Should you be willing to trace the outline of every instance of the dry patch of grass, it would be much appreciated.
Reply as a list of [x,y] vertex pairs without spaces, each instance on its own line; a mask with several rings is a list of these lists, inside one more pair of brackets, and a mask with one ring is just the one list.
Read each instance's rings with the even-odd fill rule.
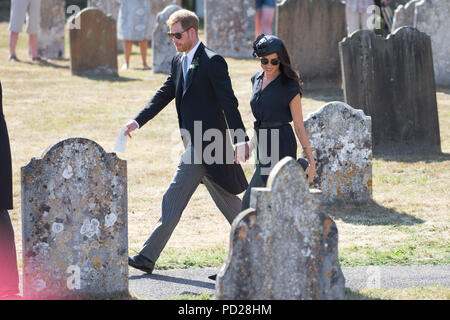
[[401,289],[364,289],[358,292],[356,292],[346,289],[346,300],[450,300],[450,288],[446,287],[438,286],[429,286],[427,287],[416,287]]
[[[11,213],[16,236],[19,263],[21,258],[20,168],[28,163],[32,157],[39,157],[46,148],[66,137],[79,136],[95,140],[108,151],[112,150],[121,126],[138,113],[161,85],[167,76],[141,70],[137,46],[133,48],[132,69],[121,73],[119,79],[76,77],[70,75],[69,60],[53,61],[48,65],[32,64],[27,57],[27,42],[23,33],[19,41],[18,54],[24,63],[7,63],[8,51],[8,39],[7,22],[0,22],[0,77],[4,90],[4,110],[9,130],[12,150],[15,208]],[[336,222],[339,230],[339,249],[343,265],[378,264],[399,264],[449,263],[450,156],[450,90],[441,88],[437,94],[443,155],[420,154],[407,156],[388,156],[375,158],[373,162],[373,201],[363,204],[336,203],[326,208]],[[161,215],[161,199],[175,172],[181,150],[174,103],[172,102],[157,117],[135,133],[128,143],[126,154],[119,155],[128,162],[129,254],[139,250]],[[191,257],[175,264],[189,266],[189,260],[201,255],[213,265],[220,264],[220,255],[224,258],[228,246],[230,227],[215,205],[202,184],[193,196],[165,250],[159,267],[164,268],[172,266],[172,261],[188,249]],[[235,93],[240,103],[240,109],[246,128],[252,128],[253,118],[249,104],[251,92],[250,76],[260,68],[253,60],[227,59]],[[317,90],[305,93],[302,103],[305,118],[328,101],[343,100],[342,93]],[[253,164],[248,163],[243,166],[248,178],[252,176]],[[119,67],[125,59],[119,55]],[[149,50],[149,62],[153,59]]]

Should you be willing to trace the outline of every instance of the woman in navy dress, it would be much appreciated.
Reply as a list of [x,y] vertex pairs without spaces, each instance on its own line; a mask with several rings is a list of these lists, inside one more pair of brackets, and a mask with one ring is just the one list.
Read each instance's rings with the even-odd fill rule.
[[[301,81],[298,73],[292,69],[289,55],[283,42],[275,36],[262,34],[254,41],[254,56],[259,58],[262,70],[252,76],[252,96],[250,102],[252,112],[256,120],[254,124],[255,136],[250,145],[250,149],[256,148],[256,169],[249,185],[244,195],[242,203],[242,211],[249,207],[251,187],[265,187],[271,170],[277,162],[287,156],[297,159],[297,146],[296,135],[306,154],[308,163],[303,159],[298,159],[308,177],[308,182],[312,182],[315,171],[315,161],[312,153],[313,149],[311,146],[304,127],[301,100]],[[291,125],[292,120],[294,125],[294,131]]]

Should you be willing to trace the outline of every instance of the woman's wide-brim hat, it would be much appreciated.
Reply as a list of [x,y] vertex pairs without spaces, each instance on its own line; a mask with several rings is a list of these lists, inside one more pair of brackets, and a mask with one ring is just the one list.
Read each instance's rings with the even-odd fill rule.
[[253,50],[254,48],[253,56],[255,57],[259,57],[266,56],[279,51],[282,45],[282,41],[277,37],[273,35],[268,35],[260,34],[256,39],[253,44]]

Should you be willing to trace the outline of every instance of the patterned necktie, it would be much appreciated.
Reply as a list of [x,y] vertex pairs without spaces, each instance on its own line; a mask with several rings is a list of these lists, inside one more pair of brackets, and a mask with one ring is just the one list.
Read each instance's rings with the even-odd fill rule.
[[187,61],[188,59],[187,55],[184,56],[183,65],[183,88],[187,87],[186,86],[186,83],[188,71],[188,65]]

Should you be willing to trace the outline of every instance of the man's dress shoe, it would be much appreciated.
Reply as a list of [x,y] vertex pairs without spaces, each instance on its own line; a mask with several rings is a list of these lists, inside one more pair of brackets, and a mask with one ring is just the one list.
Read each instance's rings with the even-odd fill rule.
[[142,255],[139,254],[132,257],[128,257],[128,264],[133,267],[140,270],[145,272],[151,274],[154,268],[154,262],[153,262]]
[[217,277],[217,274],[212,275],[208,276],[209,279],[215,281]]

